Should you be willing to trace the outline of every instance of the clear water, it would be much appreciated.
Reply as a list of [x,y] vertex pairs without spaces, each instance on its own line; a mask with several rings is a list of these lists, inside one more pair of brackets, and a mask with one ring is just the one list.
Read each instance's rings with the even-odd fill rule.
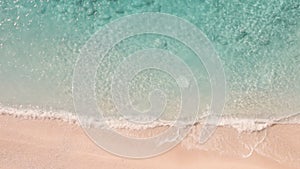
[[[185,19],[192,23],[205,33],[214,46],[222,61],[225,70],[227,86],[226,104],[224,116],[248,119],[276,119],[296,114],[300,111],[300,0],[264,0],[257,2],[235,0],[229,3],[221,0],[209,1],[204,0],[200,1],[187,0],[161,1],[156,0],[134,1],[76,0],[72,1],[62,0],[44,0],[38,1],[12,0],[1,0],[0,5],[0,101],[2,106],[11,107],[35,107],[73,112],[72,93],[72,79],[73,69],[80,49],[90,37],[104,25],[118,18],[131,14],[146,12],[161,12],[171,14]],[[163,37],[149,35],[144,37],[137,37],[133,40],[129,39],[115,47],[103,63],[111,66],[120,62],[117,54],[127,54],[136,49],[147,47],[167,48],[175,53],[182,54],[182,58],[189,58],[192,54],[178,43]],[[204,109],[210,98],[209,82],[205,81],[207,74],[200,63],[195,63],[194,59],[185,59],[191,67],[199,70],[199,80],[202,84],[201,93],[205,98],[202,106]],[[98,82],[97,89],[101,91],[106,85],[101,73],[109,71],[113,67],[108,67],[103,70],[99,70],[97,78]],[[139,104],[139,108],[147,107],[147,105]],[[168,88],[173,86],[162,82]],[[137,81],[146,80],[144,79],[137,77]],[[139,47],[138,42],[144,42]],[[171,105],[169,111],[173,110]],[[103,102],[108,100],[99,100]]]

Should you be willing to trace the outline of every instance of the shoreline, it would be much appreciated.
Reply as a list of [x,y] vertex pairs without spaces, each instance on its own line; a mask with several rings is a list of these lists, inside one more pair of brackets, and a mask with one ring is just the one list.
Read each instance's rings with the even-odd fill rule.
[[[268,119],[255,119],[220,117],[217,127],[231,127],[240,132],[253,132],[265,130],[265,129],[274,125],[300,125],[300,112],[270,120]],[[25,108],[7,107],[0,105],[0,116],[11,116],[16,118],[20,118],[32,120],[57,120],[71,124],[81,125],[76,114],[77,113],[60,110],[43,110],[38,107],[32,108]],[[144,129],[145,127],[143,124],[142,126],[136,125],[130,125],[132,124],[125,121],[120,122],[120,119],[108,118],[102,123],[106,124],[107,121],[114,127],[122,129],[122,128],[129,129],[140,129],[140,128]],[[169,126],[174,123],[171,121],[166,121],[162,120],[155,123],[146,127],[152,128],[164,126]],[[85,125],[88,127],[95,125],[99,125],[99,121],[93,121],[93,119],[86,117]],[[208,116],[206,115],[196,120],[193,125],[197,125],[205,123],[205,118]],[[182,123],[182,125],[192,125],[188,124]],[[95,122],[95,124],[92,123]]]
[[[171,168],[178,169],[184,168],[191,169],[207,168],[230,169],[241,168],[250,169],[296,169],[300,167],[300,144],[296,141],[300,139],[300,125],[277,125],[271,126],[266,132],[268,137],[264,138],[265,132],[253,132],[241,134],[231,127],[219,127],[212,138],[204,145],[197,147],[195,145],[194,135],[190,135],[180,144],[173,149],[156,157],[142,160],[126,159],[115,156],[101,149],[90,140],[79,126],[58,120],[44,119],[29,119],[17,118],[5,115],[0,115],[0,147],[1,151],[0,158],[0,168],[8,168],[12,169],[27,168],[100,168],[111,169],[115,168],[122,169],[142,168],[149,169]],[[237,152],[246,152],[242,145],[247,142],[250,145],[258,140],[248,140],[256,137],[264,140],[255,147],[255,152],[254,150],[248,158],[238,156],[242,154],[226,153],[225,150]],[[221,153],[216,147],[220,148],[225,152]],[[217,142],[223,139],[224,145]],[[226,140],[231,142],[231,145],[227,145]],[[243,144],[239,142],[242,137]],[[275,138],[280,138],[278,143]],[[187,149],[187,145],[193,146]],[[196,132],[199,129],[195,128]]]

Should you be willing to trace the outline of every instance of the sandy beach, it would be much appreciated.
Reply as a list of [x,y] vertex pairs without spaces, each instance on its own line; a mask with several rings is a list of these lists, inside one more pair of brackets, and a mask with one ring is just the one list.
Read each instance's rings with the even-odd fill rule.
[[[270,146],[264,151],[271,156],[267,157],[255,152],[249,158],[244,158],[221,154],[215,151],[207,151],[196,149],[188,149],[182,144],[190,144],[187,138],[184,142],[168,152],[156,157],[142,160],[128,159],[117,157],[103,150],[96,145],[89,139],[78,125],[68,123],[57,120],[46,120],[17,118],[7,115],[0,115],[0,169],[29,169],[33,168],[42,169],[66,169],[70,168],[75,169],[138,169],[203,169],[237,169],[241,168],[246,169],[296,169],[300,167],[300,145],[299,141],[300,125],[276,125],[271,127],[268,132],[268,136],[260,146]],[[232,143],[236,141],[234,138],[238,133],[235,129],[224,127],[219,127],[211,140],[207,144],[214,144],[214,140],[218,139],[221,135],[231,138]],[[282,158],[286,155],[286,159],[279,162],[273,158],[277,156],[271,152],[274,148],[283,154]],[[282,136],[286,141],[279,143],[273,138]]]

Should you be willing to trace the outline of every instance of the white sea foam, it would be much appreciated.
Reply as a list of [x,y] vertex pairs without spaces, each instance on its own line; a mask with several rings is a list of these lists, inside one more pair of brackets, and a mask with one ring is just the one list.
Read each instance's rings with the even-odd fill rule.
[[[108,127],[120,129],[125,129],[140,130],[158,127],[165,126],[171,126],[175,124],[174,121],[161,120],[157,120],[145,125],[145,124],[132,123],[123,118],[119,117],[107,117],[101,120],[97,119],[94,117],[81,117],[80,123],[75,113],[59,110],[45,110],[41,108],[37,107],[24,108],[21,106],[17,107],[0,106],[0,115],[6,115],[27,119],[40,119],[59,120],[73,124],[79,125],[83,125],[85,127]],[[217,122],[217,126],[229,126],[235,129],[240,132],[247,131],[260,131],[270,126],[277,124],[300,124],[300,116],[299,112],[294,114],[276,119],[268,120],[270,119],[246,119],[225,117],[221,118],[219,122]],[[207,115],[205,115],[197,119],[193,124],[182,121],[183,122],[177,122],[176,125],[184,126],[188,126],[196,124],[205,124],[205,119]],[[152,117],[145,117],[147,122]],[[191,122],[191,119],[186,121]]]
[[65,122],[77,124],[79,124],[76,116],[72,113],[65,111],[59,110],[61,111],[44,110],[38,107],[23,108],[22,106],[18,106],[20,107],[18,108],[3,106],[0,105],[0,114],[3,115],[10,115],[10,116],[22,118],[27,119],[52,119],[61,120]]

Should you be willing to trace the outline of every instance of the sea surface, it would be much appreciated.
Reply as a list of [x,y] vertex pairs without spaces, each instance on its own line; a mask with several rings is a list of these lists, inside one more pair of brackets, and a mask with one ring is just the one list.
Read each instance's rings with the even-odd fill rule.
[[[55,116],[76,119],[73,102],[72,89],[73,71],[83,45],[98,31],[106,24],[127,15],[149,12],[159,12],[173,15],[186,20],[199,28],[209,40],[219,57],[223,66],[226,78],[226,97],[224,110],[222,116],[226,124],[235,124],[241,122],[252,121],[248,124],[282,121],[300,123],[299,119],[296,118],[300,111],[300,0],[262,0],[257,2],[241,0],[226,1],[220,0],[171,0],[131,0],[122,1],[116,0],[0,0],[0,103],[2,112],[20,115],[29,114],[33,116]],[[211,88],[208,74],[203,64],[190,49],[172,38],[159,35],[146,34],[128,38],[116,45],[101,62],[96,77],[96,98],[100,108],[109,116],[116,116],[116,110],[111,100],[109,79],[113,76],[113,72],[123,60],[127,56],[138,50],[152,48],[168,50],[182,58],[191,69],[195,71],[201,97],[199,117],[204,117],[209,109],[211,101]],[[180,97],[174,81],[169,75],[157,70],[145,70],[132,80],[131,95],[132,103],[139,110],[146,110],[149,106],[147,99],[148,93],[156,87],[166,91],[168,102],[165,119],[172,118]]]

